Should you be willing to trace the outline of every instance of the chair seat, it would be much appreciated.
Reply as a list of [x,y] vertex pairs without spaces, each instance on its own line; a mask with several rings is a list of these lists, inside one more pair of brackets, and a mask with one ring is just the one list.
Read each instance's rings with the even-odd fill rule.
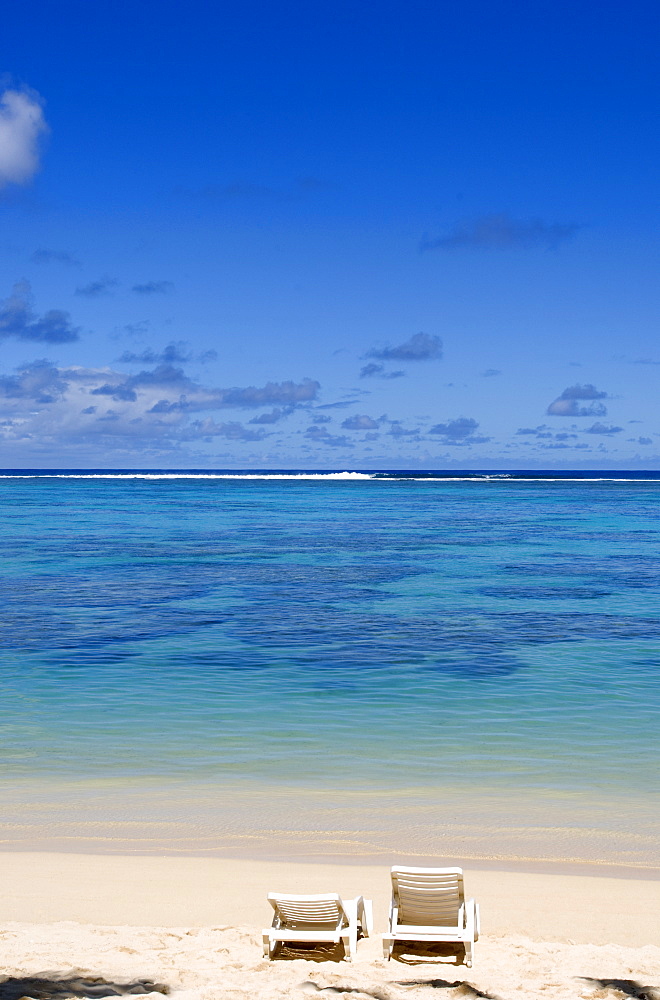
[[341,931],[336,929],[332,930],[307,930],[285,929],[279,928],[272,936],[278,940],[283,941],[313,941],[338,943],[341,939]]
[[430,936],[438,938],[441,937],[449,939],[460,939],[463,933],[462,929],[456,926],[418,925],[413,925],[397,923],[395,930],[397,938],[404,935],[411,936]]

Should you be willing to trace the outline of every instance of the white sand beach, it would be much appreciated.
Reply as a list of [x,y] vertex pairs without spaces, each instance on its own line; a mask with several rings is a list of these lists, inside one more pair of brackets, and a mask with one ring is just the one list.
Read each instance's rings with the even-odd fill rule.
[[[2,973],[0,1000],[17,1000],[21,997],[99,997],[122,994],[168,993],[181,1000],[241,1000],[259,996],[265,1000],[321,994],[360,1000],[397,1000],[401,997],[520,997],[594,998],[637,997],[660,998],[660,881],[650,877],[617,878],[603,872],[590,875],[524,873],[465,868],[466,890],[482,904],[482,932],[473,969],[446,961],[408,958],[383,962],[378,932],[384,930],[390,893],[387,865],[340,865],[199,858],[143,857],[9,852],[0,854],[0,949]],[[265,894],[270,890],[298,892],[337,891],[348,897],[361,893],[373,899],[376,935],[359,943],[356,962],[348,964],[335,952],[287,952],[271,963],[262,958],[260,930],[271,920]]]

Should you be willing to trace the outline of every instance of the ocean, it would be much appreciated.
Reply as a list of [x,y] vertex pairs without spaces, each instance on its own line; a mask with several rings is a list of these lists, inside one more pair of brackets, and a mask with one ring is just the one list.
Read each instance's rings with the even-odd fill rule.
[[17,470],[0,473],[2,628],[0,632],[0,747],[5,801],[0,816],[0,847],[7,848],[314,858],[557,863],[660,871],[657,837],[660,707],[660,473],[446,473],[34,472]]

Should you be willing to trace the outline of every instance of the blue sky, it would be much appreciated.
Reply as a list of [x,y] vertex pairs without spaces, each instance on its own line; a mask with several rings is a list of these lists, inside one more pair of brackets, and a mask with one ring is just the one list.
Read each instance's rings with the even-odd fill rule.
[[651,2],[597,6],[585,3],[298,3],[38,2],[4,11],[0,118],[0,338],[0,465],[4,467],[660,468],[658,293],[658,14]]

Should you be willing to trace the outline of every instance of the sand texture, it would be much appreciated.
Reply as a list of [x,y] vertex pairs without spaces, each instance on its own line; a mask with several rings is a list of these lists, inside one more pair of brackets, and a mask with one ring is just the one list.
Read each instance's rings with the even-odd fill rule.
[[466,887],[482,906],[482,933],[472,970],[446,959],[401,954],[390,963],[383,962],[379,935],[360,941],[355,962],[343,962],[341,948],[310,951],[290,948],[272,963],[261,958],[261,930],[270,920],[265,897],[267,890],[362,892],[373,897],[377,932],[385,928],[388,894],[388,869],[383,866],[337,866],[208,859],[0,853],[0,969],[0,1000],[153,994],[155,1000],[167,993],[179,1000],[224,1000],[302,998],[318,995],[359,1000],[456,997],[595,998],[638,997],[660,1000],[660,881],[552,874],[466,870]]
[[480,941],[474,968],[408,959],[382,962],[378,940],[361,941],[353,964],[345,963],[334,953],[321,950],[316,961],[294,957],[294,953],[271,962],[260,958],[260,937],[255,929],[230,927],[178,928],[86,925],[64,922],[53,924],[5,924],[0,935],[0,962],[6,980],[0,984],[1,1000],[17,1000],[24,995],[45,1000],[50,997],[102,997],[127,993],[153,996],[157,1000],[165,990],[177,1000],[241,1000],[258,997],[267,1000],[316,996],[345,997],[349,1000],[398,1000],[402,998],[480,997],[611,998],[630,996],[660,1000],[660,948],[649,945],[637,949],[618,946],[575,945],[538,941],[516,936],[487,937]]

